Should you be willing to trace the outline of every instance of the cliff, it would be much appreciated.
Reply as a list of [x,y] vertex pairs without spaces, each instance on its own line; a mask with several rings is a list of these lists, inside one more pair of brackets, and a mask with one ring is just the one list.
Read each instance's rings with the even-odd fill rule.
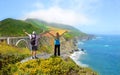
[[[43,36],[43,37],[39,39],[39,51],[42,52],[53,53],[54,49],[54,38],[53,37],[49,35],[50,36]],[[67,40],[63,37],[61,37],[60,40],[61,44],[60,49],[61,47],[61,54],[68,54],[69,56],[70,52],[73,52],[71,51],[76,50],[78,48],[77,45],[77,41],[76,40],[78,39],[75,38]]]

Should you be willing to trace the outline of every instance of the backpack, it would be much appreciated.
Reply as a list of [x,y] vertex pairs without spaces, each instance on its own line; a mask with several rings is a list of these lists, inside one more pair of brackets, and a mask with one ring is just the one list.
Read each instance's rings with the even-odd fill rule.
[[31,37],[32,37],[30,42],[32,46],[33,45],[34,47],[36,40],[36,34],[34,38],[32,34]]

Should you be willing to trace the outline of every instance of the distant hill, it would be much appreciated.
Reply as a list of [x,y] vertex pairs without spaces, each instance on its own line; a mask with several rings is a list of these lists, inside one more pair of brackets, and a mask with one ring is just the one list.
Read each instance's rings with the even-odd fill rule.
[[86,33],[82,32],[74,27],[69,25],[62,24],[56,23],[49,23],[45,21],[36,19],[29,19],[31,18],[25,20],[25,21],[38,26],[44,26],[42,27],[47,26],[49,27],[47,28],[52,27],[62,29],[69,30],[71,32],[67,33],[72,36],[86,36]]
[[39,22],[39,20],[35,19],[26,19],[25,21],[41,29],[47,30],[47,26],[46,28],[47,25],[43,22]]
[[55,27],[63,29],[67,29],[68,30],[81,32],[81,31],[77,29],[72,26],[63,24],[53,23],[48,23],[49,26]]
[[9,18],[2,20],[0,23],[0,36],[22,36],[26,35],[23,33],[23,29],[30,33],[35,30],[38,30],[35,32],[42,32],[42,30],[38,27],[36,26],[21,20],[11,19],[13,18]]
[[8,18],[6,19],[5,19],[1,21],[0,22],[0,36],[25,36],[24,32],[23,34],[23,29],[27,31],[28,33],[32,33],[32,31],[36,31],[38,33],[42,32],[43,30],[47,31],[45,30],[51,30],[51,28],[62,30],[67,30],[70,32],[65,35],[66,36],[68,37],[66,38],[71,37],[69,38],[76,36],[82,36],[86,35],[86,34],[75,28],[69,25],[62,24],[52,23],[48,23],[44,21],[36,19],[26,19],[25,21],[21,20],[11,19],[13,18]]
[[55,23],[49,23],[45,21],[36,19],[29,19],[31,18],[25,20],[25,21],[30,23],[35,24],[38,26],[46,26],[44,25],[51,26],[57,28],[65,29],[69,30],[76,31],[80,32],[81,31],[77,29],[72,26],[63,24]]

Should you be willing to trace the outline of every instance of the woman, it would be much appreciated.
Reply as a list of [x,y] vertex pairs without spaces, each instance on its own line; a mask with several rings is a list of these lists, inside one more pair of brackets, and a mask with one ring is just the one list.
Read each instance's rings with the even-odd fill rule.
[[[57,31],[56,35],[51,34],[53,33],[48,32],[50,35],[54,37],[54,56],[58,56],[56,55],[58,54],[59,57],[60,55],[60,38],[63,34],[67,32],[66,30],[65,32],[60,35]],[[58,52],[58,53],[57,53],[57,52]]]

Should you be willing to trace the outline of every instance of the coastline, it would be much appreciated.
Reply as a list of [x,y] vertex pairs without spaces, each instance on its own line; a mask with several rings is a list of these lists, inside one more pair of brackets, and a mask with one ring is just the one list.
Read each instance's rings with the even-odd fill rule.
[[83,63],[79,61],[77,61],[81,58],[83,57],[81,56],[88,54],[86,52],[81,50],[82,49],[78,49],[77,52],[75,49],[73,53],[68,56],[78,65],[82,67],[88,67],[88,65]]
[[[88,35],[84,37],[79,37],[75,39],[74,43],[77,45],[76,49],[70,51],[70,53],[69,57],[78,65],[82,67],[90,67],[88,65],[81,62],[79,60],[83,58],[81,57],[87,54],[87,53],[83,48],[79,48],[78,45],[78,43],[82,44],[85,44],[81,41],[85,41],[95,38],[95,36],[93,35],[89,35],[91,34]],[[79,41],[80,42],[78,42],[78,41]]]

